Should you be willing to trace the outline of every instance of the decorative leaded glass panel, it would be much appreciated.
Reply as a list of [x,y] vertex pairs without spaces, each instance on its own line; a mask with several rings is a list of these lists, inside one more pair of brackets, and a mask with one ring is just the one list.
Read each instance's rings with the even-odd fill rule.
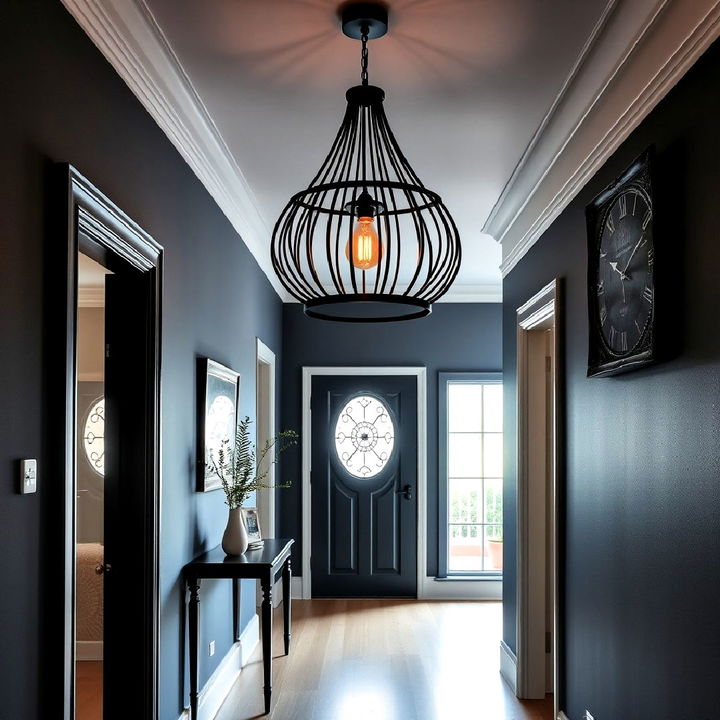
[[104,397],[100,397],[91,406],[86,419],[83,435],[83,445],[87,460],[92,468],[100,475],[104,475],[104,428],[105,424],[104,411]]
[[379,398],[365,395],[360,395],[349,400],[339,415],[335,430],[335,447],[338,458],[345,469],[354,477],[371,478],[381,472],[391,457],[395,442],[395,426],[387,407]]

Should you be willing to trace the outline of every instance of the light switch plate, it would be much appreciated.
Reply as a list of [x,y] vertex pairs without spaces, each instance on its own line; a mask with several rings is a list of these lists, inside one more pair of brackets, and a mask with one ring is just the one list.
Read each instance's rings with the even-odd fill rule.
[[23,459],[20,463],[20,490],[21,494],[29,494],[37,492],[37,459]]

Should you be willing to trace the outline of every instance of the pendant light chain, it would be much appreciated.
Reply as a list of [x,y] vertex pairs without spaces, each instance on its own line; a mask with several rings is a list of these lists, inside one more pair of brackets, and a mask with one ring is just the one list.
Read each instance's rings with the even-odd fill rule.
[[368,86],[368,50],[367,45],[368,39],[368,30],[367,26],[363,26],[361,36],[362,49],[361,54],[361,81],[363,86]]

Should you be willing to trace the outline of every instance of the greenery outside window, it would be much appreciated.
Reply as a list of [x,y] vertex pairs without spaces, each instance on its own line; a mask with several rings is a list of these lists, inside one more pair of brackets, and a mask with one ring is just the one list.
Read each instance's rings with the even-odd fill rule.
[[456,576],[499,577],[502,573],[502,510],[503,444],[502,377],[500,373],[439,373],[439,440],[440,530],[439,577]]

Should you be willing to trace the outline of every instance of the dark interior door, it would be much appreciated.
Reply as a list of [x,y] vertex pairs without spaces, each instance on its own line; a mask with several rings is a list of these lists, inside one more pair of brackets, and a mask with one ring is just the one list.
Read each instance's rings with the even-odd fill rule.
[[151,409],[148,405],[148,390],[153,370],[150,345],[152,323],[150,313],[151,281],[149,273],[128,269],[106,277],[105,339],[106,345],[105,370],[105,535],[103,712],[106,720],[124,716],[130,707],[140,715],[148,705],[146,678],[151,676],[152,654],[147,646],[148,634],[146,604],[152,597],[145,541],[146,514],[154,511],[148,507],[146,489],[150,475],[148,437]]
[[312,495],[312,546],[311,551],[312,593],[314,597],[351,597],[416,596],[417,468],[417,379],[413,376],[314,376],[311,401],[312,419],[311,479]]

